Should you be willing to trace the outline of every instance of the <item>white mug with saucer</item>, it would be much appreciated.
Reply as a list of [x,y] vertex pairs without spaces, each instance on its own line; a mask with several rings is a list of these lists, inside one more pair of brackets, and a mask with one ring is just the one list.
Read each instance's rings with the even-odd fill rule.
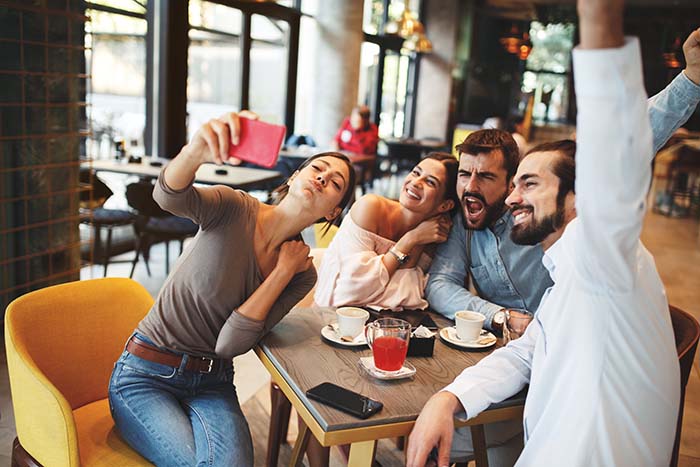
[[338,322],[338,326],[340,337],[345,337],[353,339],[362,332],[364,331],[365,322],[369,319],[369,312],[363,309],[354,307],[341,307],[336,310],[336,314]]
[[485,320],[485,316],[479,313],[472,311],[464,310],[456,312],[455,319],[457,335],[459,339],[465,342],[472,342],[478,339]]

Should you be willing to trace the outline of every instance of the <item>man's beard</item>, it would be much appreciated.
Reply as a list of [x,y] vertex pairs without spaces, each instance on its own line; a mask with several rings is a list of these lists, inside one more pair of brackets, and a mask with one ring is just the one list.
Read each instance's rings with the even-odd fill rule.
[[[564,226],[565,216],[563,199],[557,199],[557,206],[555,212],[546,216],[538,221],[534,216],[534,211],[531,215],[532,218],[529,224],[522,224],[513,226],[510,236],[513,242],[520,245],[535,245],[540,243],[545,240],[548,236]],[[517,209],[528,208],[533,209],[529,206],[521,205],[515,205],[511,207],[511,212]]]
[[[509,193],[507,192],[493,203],[487,205],[485,198],[480,193],[468,192],[464,192],[461,199],[462,203],[462,212],[465,228],[473,230],[483,230],[495,223],[503,214],[505,210],[505,201]],[[485,214],[477,224],[470,224],[467,214],[466,199],[468,197],[472,197],[481,201],[484,207]]]

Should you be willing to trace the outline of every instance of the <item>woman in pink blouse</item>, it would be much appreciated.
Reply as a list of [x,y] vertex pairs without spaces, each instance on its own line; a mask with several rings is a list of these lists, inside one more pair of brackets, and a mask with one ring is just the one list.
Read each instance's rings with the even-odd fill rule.
[[319,273],[314,299],[317,305],[326,306],[360,305],[394,310],[427,308],[428,304],[423,297],[423,290],[427,280],[427,271],[431,258],[431,245],[446,241],[451,226],[450,213],[459,203],[455,190],[458,162],[452,154],[433,152],[415,166],[404,181],[398,202],[373,194],[365,195],[356,202],[324,254]]

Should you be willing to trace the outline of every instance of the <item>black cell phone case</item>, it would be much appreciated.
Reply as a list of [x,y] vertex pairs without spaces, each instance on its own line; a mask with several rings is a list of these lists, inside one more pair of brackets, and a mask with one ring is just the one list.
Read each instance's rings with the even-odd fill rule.
[[383,407],[383,403],[367,398],[367,397],[353,391],[347,390],[352,393],[364,398],[369,401],[379,404],[378,408],[376,410],[367,412],[360,412],[348,407],[337,401],[323,397],[312,391],[316,388],[311,388],[305,393],[309,398],[349,414],[357,417],[361,419],[365,419],[379,412]]

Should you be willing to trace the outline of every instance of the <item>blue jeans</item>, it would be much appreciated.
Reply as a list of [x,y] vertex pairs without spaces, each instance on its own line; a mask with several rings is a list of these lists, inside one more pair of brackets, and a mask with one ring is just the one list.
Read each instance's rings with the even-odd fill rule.
[[[109,386],[109,401],[113,419],[123,439],[144,457],[158,466],[253,466],[253,445],[248,425],[242,413],[233,383],[233,366],[222,367],[208,374],[185,370],[187,359],[185,355],[180,368],[151,362],[124,351],[114,367]],[[153,344],[149,339],[142,335],[136,334],[142,341]]]

